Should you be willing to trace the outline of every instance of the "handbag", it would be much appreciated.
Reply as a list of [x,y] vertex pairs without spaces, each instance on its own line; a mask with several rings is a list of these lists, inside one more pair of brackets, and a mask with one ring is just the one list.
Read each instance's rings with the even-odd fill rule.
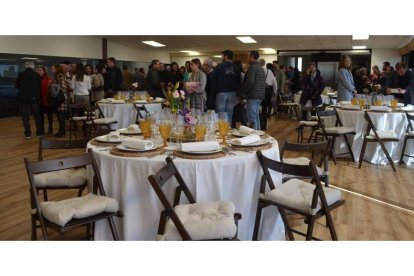
[[50,90],[48,92],[50,97],[54,99],[58,97],[60,92],[62,91],[60,84],[51,84],[48,89]]

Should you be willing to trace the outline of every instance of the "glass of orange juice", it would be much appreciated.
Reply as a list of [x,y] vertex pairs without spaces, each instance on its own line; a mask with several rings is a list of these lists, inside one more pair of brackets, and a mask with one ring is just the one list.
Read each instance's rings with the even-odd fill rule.
[[149,139],[151,136],[151,125],[152,121],[151,118],[147,117],[146,116],[145,120],[140,121],[140,125],[139,125],[143,135],[144,140],[145,139]]
[[228,133],[230,130],[230,124],[228,118],[228,116],[226,112],[220,112],[219,115],[218,125],[220,138],[221,138],[223,142],[221,142],[225,145],[227,144],[226,137]]
[[391,102],[391,106],[394,110],[395,109],[398,103],[398,99],[392,99]]
[[358,99],[356,98],[352,98],[351,101],[352,105],[358,105]]
[[167,138],[169,138],[171,134],[171,129],[172,129],[170,121],[162,121],[159,126],[159,130],[162,137],[164,141],[164,146],[167,146]]
[[365,99],[364,98],[360,98],[359,101],[360,108],[363,109],[365,105]]

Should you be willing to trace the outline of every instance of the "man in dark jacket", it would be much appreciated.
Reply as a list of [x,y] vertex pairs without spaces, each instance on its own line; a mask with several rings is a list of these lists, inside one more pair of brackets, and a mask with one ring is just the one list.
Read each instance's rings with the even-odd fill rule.
[[207,81],[205,89],[207,96],[206,106],[207,110],[210,109],[215,109],[216,97],[215,92],[215,86],[213,76],[213,68],[214,70],[213,61],[210,59],[206,59],[203,63],[203,71],[207,76]]
[[395,97],[403,101],[404,105],[408,105],[409,104],[414,105],[414,72],[407,70],[406,62],[400,62],[396,64],[396,70],[392,76],[387,79],[387,94],[391,94],[391,89],[393,88],[397,89],[397,94],[396,92]]
[[112,96],[118,92],[119,90],[120,92],[123,83],[122,72],[115,64],[115,58],[111,57],[107,59],[107,71],[109,83],[108,84],[108,95]]
[[150,69],[149,70],[147,74],[146,87],[147,90],[151,96],[155,98],[158,97],[164,97],[162,90],[162,88],[158,72],[159,71],[160,61],[158,60],[152,60]]
[[221,63],[214,69],[212,79],[216,86],[216,112],[227,112],[229,121],[232,122],[233,109],[237,102],[236,94],[236,90],[240,89],[241,81],[241,73],[238,67],[233,64],[232,60],[233,56],[233,52],[230,50],[226,50],[222,52],[223,59]]
[[252,50],[249,55],[250,65],[246,74],[244,82],[242,89],[242,96],[246,99],[247,113],[249,121],[254,129],[259,130],[261,129],[260,122],[259,111],[260,105],[262,101],[265,97],[265,75],[264,71],[262,67],[258,61],[259,55],[258,51]]
[[[303,76],[302,83],[302,92],[301,96],[300,101],[301,106],[310,106],[315,107],[322,104],[322,100],[321,95],[325,87],[324,81],[320,74],[320,71],[316,69],[316,64],[312,61],[308,66],[307,73]],[[303,111],[302,116],[303,120],[306,120],[307,116],[307,111]]]
[[19,109],[22,116],[23,124],[24,128],[24,132],[26,139],[31,139],[30,118],[30,113],[31,111],[35,119],[36,127],[36,134],[38,138],[44,136],[44,130],[41,124],[39,109],[40,111],[40,107],[41,77],[34,70],[34,62],[26,62],[25,65],[26,69],[22,72],[20,72],[16,80],[16,86],[18,90],[18,95]]

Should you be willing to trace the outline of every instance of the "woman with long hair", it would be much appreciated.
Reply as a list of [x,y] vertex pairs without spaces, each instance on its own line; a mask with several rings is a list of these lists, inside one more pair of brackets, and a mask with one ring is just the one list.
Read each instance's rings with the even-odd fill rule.
[[57,66],[57,68],[56,73],[53,80],[53,84],[58,84],[63,92],[64,98],[57,101],[55,100],[52,101],[52,108],[56,111],[59,125],[59,129],[58,133],[55,134],[55,137],[60,137],[65,136],[65,125],[66,115],[68,107],[68,103],[70,102],[70,93],[68,83],[65,76],[66,75],[61,66]]
[[357,94],[357,91],[355,89],[354,79],[350,70],[352,66],[351,58],[347,55],[343,55],[340,60],[339,67],[339,76],[337,89],[338,93],[337,97],[337,101],[351,101],[353,95]]
[[191,68],[191,72],[188,77],[189,78],[189,82],[199,82],[199,85],[197,90],[193,91],[193,92],[190,97],[190,104],[191,108],[195,108],[199,109],[203,112],[204,112],[206,100],[206,93],[205,89],[207,81],[207,78],[204,72],[202,72],[201,68],[201,64],[200,59],[196,58],[191,60],[190,66]]
[[74,96],[74,103],[77,104],[83,104],[87,105],[90,104],[89,95],[89,91],[91,88],[91,82],[90,77],[85,74],[85,67],[81,64],[77,64],[75,74],[72,78],[72,81],[71,86],[73,90]]
[[41,65],[36,68],[36,72],[40,75],[41,79],[41,92],[40,113],[40,119],[42,128],[44,129],[44,116],[45,112],[47,114],[48,122],[48,134],[52,134],[53,132],[53,117],[52,108],[49,103],[49,87],[51,83],[51,79],[48,76],[46,69]]
[[96,102],[101,100],[104,99],[104,78],[102,74],[102,70],[105,66],[103,64],[99,64],[94,67],[93,71],[93,75],[91,77],[91,102],[92,106]]

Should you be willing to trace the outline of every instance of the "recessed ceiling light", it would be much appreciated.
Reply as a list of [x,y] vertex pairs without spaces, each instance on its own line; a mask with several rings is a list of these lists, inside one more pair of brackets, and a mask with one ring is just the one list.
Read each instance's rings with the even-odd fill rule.
[[254,39],[249,36],[244,36],[242,37],[235,37],[239,40],[244,43],[257,43]]
[[353,46],[353,49],[366,49],[366,46]]
[[222,58],[222,55],[215,55],[212,57],[218,58]]
[[200,55],[200,53],[196,51],[190,50],[181,50],[180,52],[184,53],[188,53],[190,55]]
[[24,61],[24,59],[29,60],[38,60],[38,58],[32,57],[23,57],[19,59],[23,59]]
[[358,34],[360,35],[353,35],[352,38],[354,40],[367,40],[369,37],[369,35],[364,35]]
[[162,44],[155,41],[142,41],[142,43],[155,47],[164,47],[166,46]]
[[272,53],[276,53],[276,50],[272,48],[259,48],[259,50],[265,51],[263,52],[269,54]]

